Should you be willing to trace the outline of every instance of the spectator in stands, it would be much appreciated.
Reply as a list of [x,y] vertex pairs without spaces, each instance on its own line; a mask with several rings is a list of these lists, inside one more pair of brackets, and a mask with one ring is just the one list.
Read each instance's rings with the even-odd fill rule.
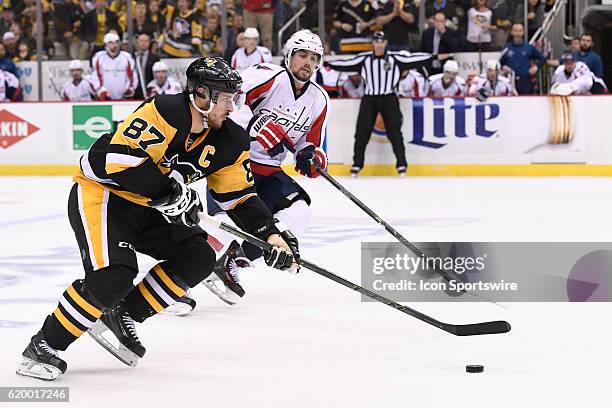
[[488,60],[486,67],[486,74],[481,74],[473,79],[468,89],[467,96],[477,97],[481,102],[492,96],[504,96],[515,95],[516,93],[512,84],[507,78],[501,75],[501,66],[498,60]]
[[433,75],[428,78],[428,82],[429,96],[434,98],[449,97],[458,97],[465,96],[466,88],[466,82],[462,77],[458,75],[458,65],[456,61],[452,60],[447,60],[443,68],[443,73]]
[[428,68],[432,74],[441,73],[444,61],[452,57],[452,53],[459,51],[458,39],[457,37],[458,33],[454,30],[446,27],[446,18],[443,12],[439,12],[434,15],[434,26],[423,31],[419,51],[439,55],[439,59],[433,61],[431,67]]
[[27,42],[22,42],[18,44],[17,49],[18,49],[17,54],[13,59],[14,62],[27,61],[37,61],[38,59],[37,55],[30,49]]
[[408,24],[401,16],[409,13],[402,8],[401,0],[389,0],[381,7],[379,6],[376,19],[376,24],[383,27],[385,34],[385,36],[388,40],[388,50],[395,51],[408,50],[409,46],[408,31],[412,29],[410,24]]
[[188,58],[200,54],[200,50],[202,45],[202,27],[198,20],[197,16],[191,5],[189,0],[177,0],[177,9],[174,9],[169,17],[169,25],[166,37],[161,50],[170,57]]
[[154,64],[152,68],[154,76],[154,79],[150,81],[147,85],[148,97],[157,94],[178,94],[183,91],[183,87],[177,80],[170,76],[168,76],[168,67],[163,61],[159,61]]
[[580,37],[573,37],[571,41],[570,47],[571,51],[576,53],[580,51],[580,47],[581,43]]
[[[538,0],[528,0],[528,4],[527,17],[528,25],[527,29],[528,35],[528,39],[531,39],[537,30],[541,27],[544,20],[544,5]],[[514,22],[524,22],[524,3],[520,1],[516,9],[514,18]]]
[[155,31],[158,37],[166,28],[166,17],[160,9],[160,5],[158,0],[150,0],[148,3],[148,14],[147,12],[149,18],[153,23],[156,27]]
[[106,0],[94,0],[94,9],[85,14],[81,23],[81,39],[91,44],[92,54],[104,48],[104,38],[107,33],[114,31],[119,35],[121,35],[121,30],[118,23],[117,15],[108,8]]
[[6,55],[7,57],[12,59],[16,56],[17,52],[17,38],[13,32],[9,31],[7,31],[2,37],[2,43],[4,44],[6,51]]
[[6,71],[9,72],[18,78],[19,78],[19,74],[18,73],[17,68],[13,62],[12,59],[8,58],[6,54],[6,49],[4,45],[5,44],[0,43],[0,70]]
[[9,5],[5,5],[2,10],[2,16],[0,20],[0,35],[2,35],[7,31],[9,30],[11,25],[15,22],[14,17],[13,8]]
[[552,80],[551,94],[560,95],[600,94],[608,92],[606,86],[602,79],[596,76],[588,67],[584,62],[577,60],[577,55],[568,49],[562,56],[563,65],[559,66],[555,71]]
[[[125,17],[127,13],[127,1],[131,1],[132,0],[113,0],[110,4],[110,5],[109,9],[117,15],[118,19],[125,18]],[[132,1],[132,12],[135,9],[136,1]]]
[[272,39],[273,27],[273,15],[274,13],[273,0],[242,0],[244,12],[245,25],[248,27],[254,27],[258,28],[262,39],[263,45],[269,49],[272,49],[273,45]]
[[[150,47],[150,37],[146,34],[140,34],[137,39],[136,46],[133,57],[135,61],[139,84],[146,85],[153,80],[153,65],[161,59],[156,53],[151,52]],[[138,86],[135,90],[134,99],[145,99],[147,93],[143,93],[143,86]]]
[[105,49],[97,52],[92,59],[92,84],[94,85],[99,100],[118,100],[129,99],[133,97],[135,90],[138,85],[138,78],[134,60],[129,53],[120,50],[120,39],[118,35],[114,33],[109,33],[104,36],[103,41],[105,45]]
[[65,0],[62,2],[52,3],[52,9],[51,15],[57,34],[54,42],[53,40],[54,57],[60,59],[69,57],[73,59],[87,59],[89,48],[88,44],[80,39],[77,34],[79,30],[84,14],[83,9],[72,0]]
[[[134,9],[133,26],[134,43],[140,34],[145,34],[149,36],[149,38],[153,38],[156,32],[157,28],[156,24],[150,19],[147,13],[147,4],[145,0],[138,0]],[[127,34],[127,13],[118,19],[120,24],[125,36]],[[129,41],[129,39],[125,38],[124,39]]]
[[524,30],[523,25],[519,23],[515,23],[512,27],[511,35],[513,40],[508,43],[502,52],[500,61],[504,74],[507,75],[513,71],[516,75],[515,80],[515,87],[519,95],[530,94],[533,92],[532,80],[537,74],[539,67],[544,61],[544,56],[535,47],[524,41]]
[[584,62],[589,68],[594,75],[600,78],[603,77],[603,66],[601,57],[593,50],[593,39],[592,34],[588,33],[583,33],[580,37],[580,49],[576,56],[576,60],[579,61]]
[[222,52],[221,38],[220,34],[218,30],[219,26],[219,18],[208,18],[202,32],[202,39],[201,52],[202,56],[220,56]]
[[424,75],[417,70],[413,69],[402,73],[402,79],[399,83],[398,92],[397,91],[398,96],[402,97],[417,98],[422,98],[427,96],[428,90],[428,82]]
[[488,0],[473,0],[473,7],[468,10],[467,17],[468,22],[467,31],[467,51],[472,52],[476,52],[481,51],[485,52],[490,51],[492,39],[492,30],[497,27],[492,25],[493,13],[489,7],[489,3]]
[[235,14],[233,18],[233,26],[228,29],[228,35],[227,46],[224,53],[224,59],[231,63],[232,57],[238,48],[241,48],[237,44],[237,35],[245,30],[243,15],[239,14]]
[[[339,33],[340,46],[339,48],[341,52],[352,53],[366,51],[371,49],[371,41],[369,37],[371,33],[370,28],[375,22],[375,11],[371,3],[366,0],[342,0],[334,10],[333,22],[333,26]],[[354,39],[362,39],[360,41]]]
[[494,21],[492,23],[496,28],[493,32],[493,41],[492,45],[493,49],[498,50],[503,49],[509,39],[509,35],[516,7],[517,0],[491,0],[490,4],[493,14]]
[[11,72],[0,69],[0,102],[12,102],[23,101],[23,93],[21,88],[19,82],[18,78]]
[[349,74],[349,75],[347,80],[343,81],[341,91],[342,95],[348,98],[359,99],[363,97],[365,93],[365,86],[360,74],[356,73]]
[[91,101],[96,99],[96,92],[92,82],[83,77],[83,66],[80,60],[75,60],[70,61],[69,68],[70,75],[72,79],[64,84],[61,97],[64,101],[77,102]]
[[259,34],[256,28],[250,27],[244,31],[244,47],[237,49],[231,59],[231,66],[239,72],[241,73],[249,67],[259,63],[268,63],[272,62],[272,56],[270,50],[263,46],[259,46]]
[[446,17],[446,26],[454,30],[460,30],[465,31],[466,22],[465,19],[466,10],[459,6],[455,2],[448,0],[427,0],[427,4],[425,6],[425,16],[429,23],[430,28],[433,24],[432,18],[433,19],[437,13],[443,13]]

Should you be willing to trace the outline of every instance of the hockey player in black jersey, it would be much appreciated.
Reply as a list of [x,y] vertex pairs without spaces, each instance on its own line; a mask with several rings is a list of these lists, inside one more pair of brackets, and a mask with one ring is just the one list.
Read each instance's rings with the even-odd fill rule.
[[[65,349],[86,331],[105,348],[126,364],[134,366],[145,351],[136,334],[134,322],[142,322],[172,304],[211,273],[215,263],[214,251],[207,242],[207,233],[198,226],[198,212],[202,210],[199,195],[187,185],[205,177],[213,198],[242,229],[272,244],[274,249],[263,256],[268,264],[284,271],[295,267],[299,254],[297,241],[289,231],[279,232],[270,212],[256,194],[249,162],[249,137],[245,130],[227,118],[235,106],[236,96],[242,84],[241,76],[220,58],[199,58],[188,66],[186,92],[176,95],[158,95],[143,102],[113,133],[102,136],[81,159],[80,168],[68,200],[68,215],[77,240],[85,272],[84,278],[75,280],[60,297],[58,307],[50,314],[23,353],[23,361],[17,369],[18,374],[49,380],[56,378],[68,368],[56,351]],[[132,283],[138,272],[136,252],[147,254],[160,261],[137,286]]]

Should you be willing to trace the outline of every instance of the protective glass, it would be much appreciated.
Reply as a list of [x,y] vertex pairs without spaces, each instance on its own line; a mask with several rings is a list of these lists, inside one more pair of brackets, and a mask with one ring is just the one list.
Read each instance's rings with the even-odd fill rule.
[[226,108],[227,109],[239,110],[243,106],[245,99],[245,94],[241,91],[233,94],[229,93],[219,93],[216,104]]

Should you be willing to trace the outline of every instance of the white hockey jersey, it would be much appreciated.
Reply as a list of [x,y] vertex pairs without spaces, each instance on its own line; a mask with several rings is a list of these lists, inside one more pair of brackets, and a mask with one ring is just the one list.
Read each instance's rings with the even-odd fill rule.
[[90,79],[84,77],[77,84],[72,80],[65,83],[62,92],[62,97],[64,101],[77,102],[92,101],[96,99],[96,91]]
[[172,77],[167,77],[166,82],[160,86],[154,78],[146,85],[148,96],[151,96],[157,94],[177,94],[182,92],[183,88],[181,84],[176,80]]
[[18,90],[20,87],[20,83],[18,78],[10,72],[0,69],[0,102],[11,101],[11,98],[7,95],[7,91],[11,88]]
[[401,97],[420,98],[426,97],[428,92],[428,83],[426,78],[422,74],[415,70],[410,70],[407,76],[400,81],[398,87],[397,95]]
[[97,91],[102,87],[106,89],[111,100],[121,100],[128,89],[134,90],[138,85],[138,78],[135,66],[135,62],[131,55],[125,51],[121,51],[113,58],[108,54],[106,50],[96,52],[92,60],[92,83]]
[[515,94],[513,86],[509,79],[501,75],[498,75],[494,90],[491,82],[487,78],[486,74],[481,74],[481,75],[474,77],[468,89],[468,96],[477,96],[480,89],[485,89],[488,96],[500,96],[513,95]]
[[428,79],[429,95],[431,97],[439,98],[442,97],[456,97],[465,96],[466,86],[465,80],[457,74],[454,81],[447,87],[444,86],[443,81],[443,73],[433,75]]
[[574,94],[588,94],[594,82],[598,82],[605,88],[606,86],[602,79],[596,77],[584,62],[578,61],[574,69],[570,75],[566,75],[564,64],[557,67],[553,75],[552,81],[552,85],[564,83],[570,83],[575,90]]
[[231,66],[235,69],[240,73],[244,72],[247,68],[253,65],[261,63],[270,63],[272,60],[272,56],[270,50],[267,48],[262,46],[258,46],[252,53],[247,55],[246,48],[242,47],[237,49],[234,53],[231,60]]
[[[264,63],[250,67],[242,74],[243,82],[242,91],[245,95],[245,105],[239,112],[233,112],[230,116],[233,120],[246,128],[253,115],[267,114],[272,116],[275,122],[283,127],[296,146],[296,153],[309,145],[321,146],[325,135],[329,99],[327,93],[317,84],[311,80],[302,89],[300,93],[296,95],[294,88],[293,78],[287,70],[277,65]],[[287,155],[288,149],[271,158],[261,144],[252,137],[250,150],[251,168],[256,174],[267,175],[280,171],[280,166]]]

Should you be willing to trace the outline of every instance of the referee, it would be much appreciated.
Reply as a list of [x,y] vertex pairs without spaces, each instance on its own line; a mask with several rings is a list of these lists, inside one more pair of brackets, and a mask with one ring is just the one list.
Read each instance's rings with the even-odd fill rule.
[[396,94],[402,71],[426,65],[433,59],[432,54],[387,51],[387,40],[383,31],[376,31],[373,36],[373,51],[363,52],[348,60],[336,60],[325,64],[336,71],[359,72],[365,84],[365,94],[361,101],[357,123],[355,137],[353,165],[350,172],[355,178],[363,167],[365,150],[368,143],[378,113],[382,114],[387,136],[392,146],[396,159],[396,168],[400,176],[405,176],[407,166],[403,138],[401,132],[402,117],[398,98]]

